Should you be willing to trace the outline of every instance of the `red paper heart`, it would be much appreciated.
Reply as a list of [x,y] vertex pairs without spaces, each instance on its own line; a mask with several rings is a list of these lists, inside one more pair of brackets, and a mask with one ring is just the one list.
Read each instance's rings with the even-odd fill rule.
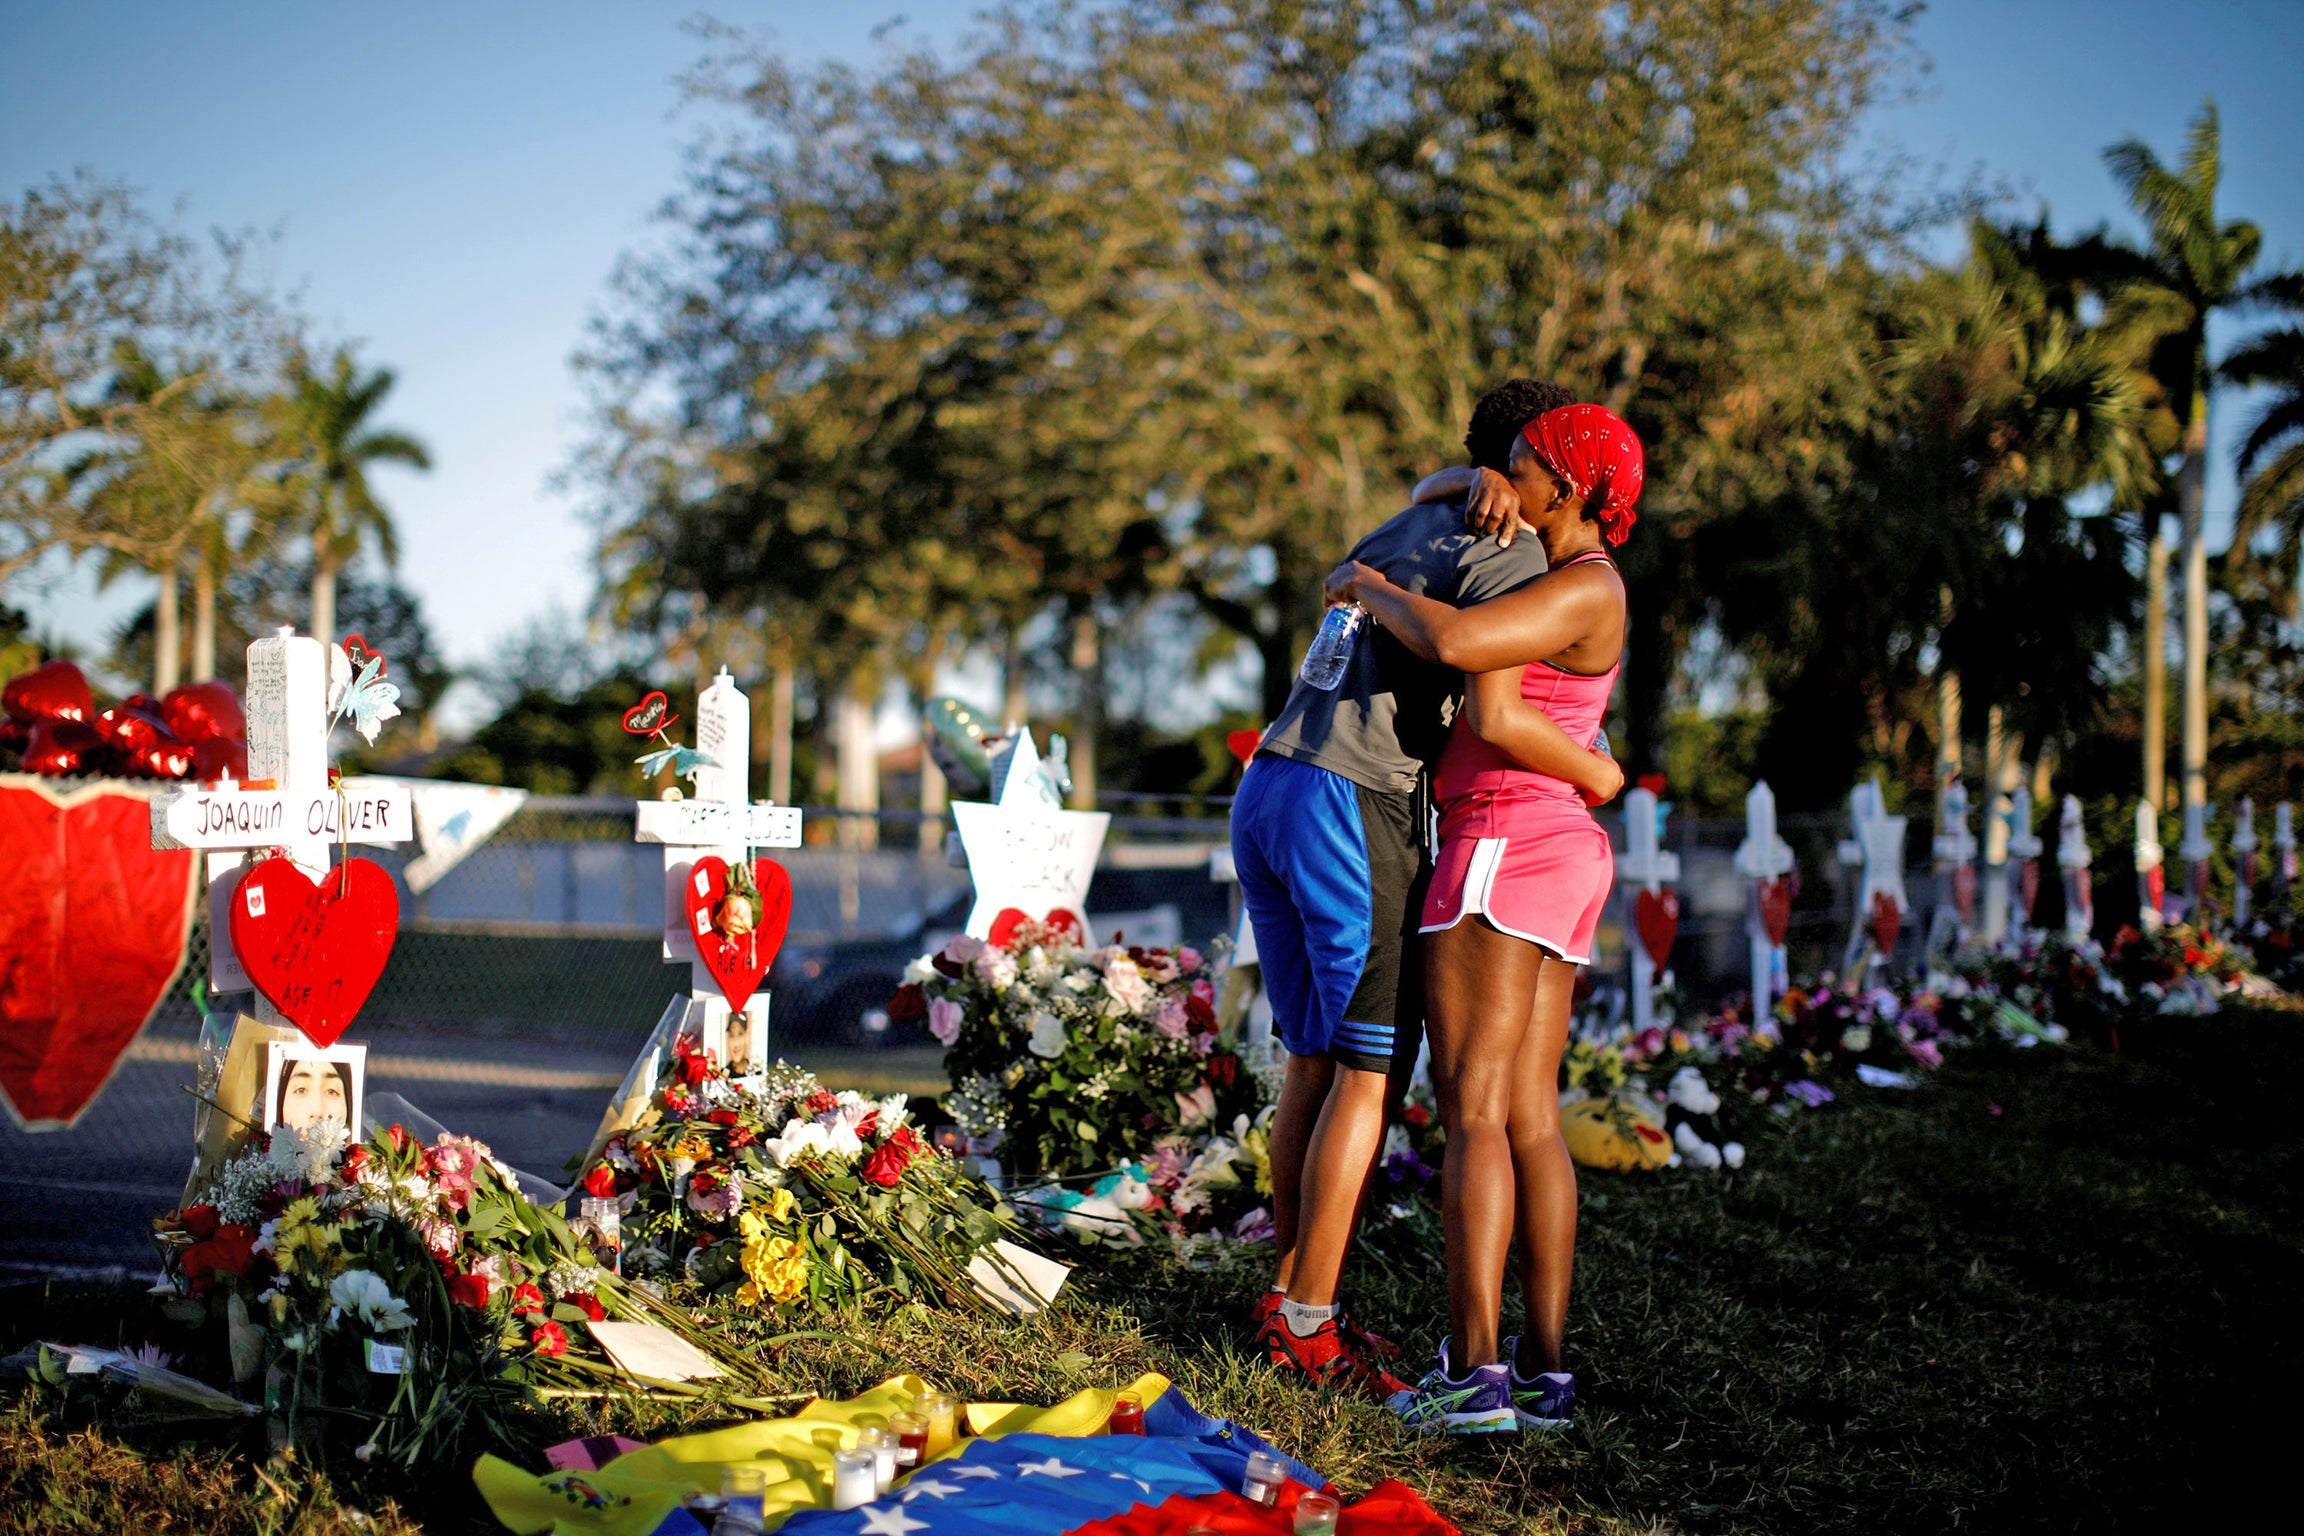
[[1229,733],[1226,738],[1227,747],[1238,761],[1244,765],[1253,758],[1261,743],[1262,731],[1258,729],[1245,729]]
[[[987,936],[987,942],[997,947],[1006,947],[1020,926],[1031,921],[1028,914],[1017,908],[1002,908],[995,916]],[[1085,924],[1079,915],[1067,909],[1050,909],[1041,921],[1042,925],[1056,932],[1069,935],[1076,943],[1084,940],[1086,933]]]
[[1635,920],[1642,948],[1653,964],[1654,978],[1660,980],[1668,962],[1680,915],[1680,904],[1676,891],[1666,888],[1659,891],[1640,890],[1635,903]]
[[93,727],[78,720],[41,718],[32,723],[27,744],[22,752],[22,767],[29,772],[53,777],[73,775],[93,770],[95,758],[102,753],[104,743]]
[[0,692],[0,706],[11,717],[27,725],[43,719],[88,722],[95,716],[93,697],[83,672],[73,661],[58,659],[17,675]]
[[1793,898],[1797,889],[1797,878],[1789,875],[1761,882],[1758,894],[1762,921],[1771,945],[1781,946],[1785,940]]
[[1892,957],[1901,928],[1903,913],[1893,897],[1884,890],[1874,894],[1871,915],[1871,929],[1880,953],[1884,957]]
[[2146,902],[2149,910],[2156,914],[2163,911],[2166,891],[2164,866],[2156,864],[2145,873]]
[[2039,882],[2039,867],[2037,859],[2025,859],[2022,864],[2019,879],[2019,890],[2025,914],[2029,917],[2036,907]]
[[237,956],[254,986],[319,1046],[331,1046],[351,1023],[379,978],[395,943],[398,914],[397,893],[390,875],[372,861],[352,857],[316,882],[290,859],[277,857],[258,860],[241,879],[230,901],[230,932]]
[[0,1094],[27,1128],[68,1128],[95,1100],[177,976],[198,902],[197,857],[189,850],[153,851],[146,796],[109,787],[69,794],[19,780],[0,789],[0,953]]
[[752,932],[734,938],[720,933],[714,918],[728,890],[729,862],[714,854],[694,860],[684,887],[688,929],[703,961],[733,1012],[741,1012],[755,993],[781,946],[790,920],[793,896],[789,875],[781,865],[768,859],[753,860],[752,871],[761,906]]
[[678,720],[678,716],[670,713],[667,696],[660,691],[651,691],[639,702],[626,711],[622,718],[623,730],[638,736],[646,736],[667,728]]
[[342,646],[355,679],[371,659],[378,662],[378,678],[384,677],[388,670],[380,654],[373,651],[360,634],[354,633],[344,639]]
[[1953,877],[1955,902],[1962,924],[1972,922],[1975,890],[1975,873],[1973,864],[1962,863],[1954,868]]
[[219,681],[211,680],[178,687],[162,700],[162,712],[177,738],[190,746],[215,738],[246,739],[245,715],[239,699],[229,686]]

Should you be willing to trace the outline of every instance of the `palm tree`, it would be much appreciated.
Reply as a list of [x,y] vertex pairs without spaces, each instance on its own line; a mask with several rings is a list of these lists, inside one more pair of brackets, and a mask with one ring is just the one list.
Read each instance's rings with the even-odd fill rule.
[[[2285,613],[2292,617],[2297,609],[2300,558],[2304,558],[2304,324],[2294,324],[2261,334],[2228,355],[2217,371],[2220,379],[2239,386],[2268,385],[2280,391],[2255,422],[2239,450],[2236,467],[2244,485],[2230,549],[2234,565],[2250,563],[2252,543],[2266,530],[2277,530],[2280,568],[2277,578]],[[2244,298],[2255,305],[2278,308],[2293,315],[2304,311],[2304,274],[2281,274],[2256,284]]]
[[420,440],[401,430],[368,425],[397,378],[385,367],[362,374],[349,347],[336,350],[324,372],[314,370],[308,357],[298,356],[290,365],[290,391],[286,403],[299,449],[303,520],[312,544],[313,566],[310,630],[326,644],[334,639],[337,576],[371,540],[388,565],[397,563],[397,537],[388,511],[375,497],[366,472],[375,463],[399,463],[422,471],[431,468],[430,452]]
[[[2210,313],[2234,302],[2261,249],[2261,230],[2248,220],[2218,224],[2214,198],[2221,175],[2219,118],[2211,101],[2191,126],[2181,164],[2171,169],[2142,141],[2130,138],[2106,151],[2105,160],[2150,234],[2139,270],[2115,307],[2156,335],[2150,366],[2183,426],[2177,494],[2184,587],[2183,803],[2204,805],[2207,734],[2207,571],[2202,529],[2210,386],[2207,329]],[[2164,709],[2148,671],[2145,703],[2147,744]],[[2144,637],[2148,655],[2163,642],[2157,633]]]

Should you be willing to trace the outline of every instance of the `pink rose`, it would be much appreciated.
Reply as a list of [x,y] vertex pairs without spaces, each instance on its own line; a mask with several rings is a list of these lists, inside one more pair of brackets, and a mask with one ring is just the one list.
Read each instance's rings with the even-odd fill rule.
[[987,947],[982,939],[963,933],[953,937],[943,949],[944,958],[956,964],[965,965],[974,960]]
[[1179,1001],[1169,1000],[1160,1004],[1155,1014],[1154,1021],[1155,1028],[1161,1035],[1173,1039],[1184,1039],[1188,1033],[1189,1017],[1186,1007]]
[[1202,953],[1189,945],[1180,948],[1176,953],[1176,965],[1180,974],[1189,975],[1199,970],[1205,961]]
[[964,1009],[948,999],[938,998],[930,1002],[927,1013],[929,1030],[939,1043],[947,1047],[952,1046],[958,1037],[964,1017]]
[[1192,996],[1212,1006],[1216,999],[1216,992],[1212,983],[1204,976],[1193,981],[1190,990]]

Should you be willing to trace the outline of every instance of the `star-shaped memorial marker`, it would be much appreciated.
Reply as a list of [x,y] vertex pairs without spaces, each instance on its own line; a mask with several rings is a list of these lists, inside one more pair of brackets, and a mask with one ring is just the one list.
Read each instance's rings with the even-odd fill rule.
[[1061,913],[1085,931],[1085,897],[1110,820],[1109,813],[1063,810],[1037,771],[1038,757],[1028,730],[1019,735],[997,803],[956,802],[949,808],[966,855],[976,897],[965,927],[968,934],[987,938],[1003,911],[1012,911],[1034,922],[1047,922]]

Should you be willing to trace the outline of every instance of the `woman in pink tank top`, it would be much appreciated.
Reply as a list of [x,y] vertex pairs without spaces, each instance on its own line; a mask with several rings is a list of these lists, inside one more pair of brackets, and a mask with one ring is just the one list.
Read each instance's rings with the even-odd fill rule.
[[[1613,878],[1611,844],[1574,786],[1524,764],[1559,760],[1560,732],[1579,748],[1592,748],[1606,712],[1626,633],[1625,589],[1605,546],[1621,541],[1633,521],[1644,457],[1632,429],[1605,408],[1583,404],[1549,412],[1526,426],[1508,467],[1528,527],[1545,545],[1550,571],[1522,590],[1466,610],[1404,592],[1375,571],[1348,563],[1329,578],[1330,601],[1358,601],[1411,651],[1467,673],[1466,699],[1432,782],[1443,838],[1423,916],[1433,1077],[1447,1139],[1443,1199],[1449,1254],[1451,1330],[1436,1371],[1396,1406],[1419,1427],[1460,1431],[1566,1423],[1574,1396],[1561,1356],[1577,1219],[1575,1170],[1559,1134],[1557,1086],[1577,969],[1591,960],[1594,933]],[[1499,1341],[1503,1268],[1516,1224],[1523,1238],[1529,1336]],[[1507,1390],[1516,1416],[1501,1423],[1489,1399]]]

